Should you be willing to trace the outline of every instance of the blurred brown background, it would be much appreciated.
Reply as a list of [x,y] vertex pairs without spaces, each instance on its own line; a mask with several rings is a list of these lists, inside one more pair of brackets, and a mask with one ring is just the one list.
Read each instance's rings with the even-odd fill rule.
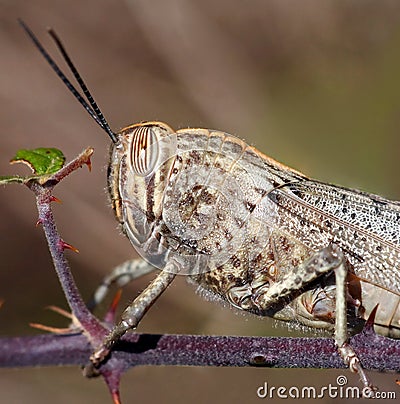
[[[400,200],[399,158],[400,132],[400,3],[396,1],[328,1],[151,0],[26,1],[0,0],[0,84],[1,112],[0,173],[26,172],[25,168],[10,167],[7,162],[17,149],[44,146],[59,147],[70,159],[88,145],[95,147],[92,173],[82,170],[68,178],[55,192],[64,204],[55,207],[59,228],[64,239],[80,249],[80,255],[69,254],[74,274],[86,299],[101,279],[113,266],[135,255],[132,247],[118,232],[105,192],[105,172],[109,140],[68,92],[45,63],[17,24],[16,18],[21,17],[30,25],[53,55],[60,59],[44,28],[52,25],[60,35],[114,130],[140,120],[162,120],[174,127],[204,127],[220,129],[240,137],[277,159],[318,179],[359,188]],[[20,186],[0,188],[0,234],[1,240],[0,297],[6,301],[0,312],[1,335],[28,335],[36,332],[27,325],[29,321],[64,326],[66,321],[42,309],[51,303],[66,308],[40,228],[35,228],[36,214],[33,196]],[[335,384],[337,374],[346,374],[351,385],[357,385],[357,378],[347,371],[209,368],[164,368],[147,367],[129,371],[122,380],[122,397],[125,403],[186,402],[258,402],[255,389],[262,384],[294,386]],[[203,300],[179,278],[150,312],[139,328],[144,332],[257,335],[298,335],[271,321],[242,316]],[[110,399],[103,382],[83,380],[77,368],[0,370],[0,403],[109,403]],[[372,377],[382,390],[396,390],[395,375],[374,373]],[[124,291],[123,302],[131,299],[146,285],[147,278]]]

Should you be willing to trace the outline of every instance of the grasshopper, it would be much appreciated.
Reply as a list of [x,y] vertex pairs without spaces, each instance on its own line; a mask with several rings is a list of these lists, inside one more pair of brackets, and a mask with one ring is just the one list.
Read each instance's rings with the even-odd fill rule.
[[52,68],[76,98],[112,141],[108,174],[108,187],[112,205],[122,229],[142,258],[126,262],[115,269],[98,288],[91,303],[92,309],[102,300],[113,283],[123,285],[147,273],[160,270],[153,281],[124,311],[119,322],[90,358],[96,367],[109,356],[115,343],[129,330],[135,329],[147,311],[171,283],[177,274],[184,275],[209,296],[244,311],[285,321],[295,321],[310,327],[327,329],[333,332],[338,351],[346,364],[359,375],[365,387],[372,388],[356,354],[348,342],[348,334],[357,332],[379,302],[374,326],[378,333],[395,338],[400,337],[400,203],[379,196],[316,181],[272,159],[233,136],[219,131],[206,129],[184,129],[175,131],[163,122],[143,122],[131,125],[118,132],[112,131],[81,77],[54,31],[49,32],[82,90],[86,100],[67,78],[29,28],[21,22],[24,29]]

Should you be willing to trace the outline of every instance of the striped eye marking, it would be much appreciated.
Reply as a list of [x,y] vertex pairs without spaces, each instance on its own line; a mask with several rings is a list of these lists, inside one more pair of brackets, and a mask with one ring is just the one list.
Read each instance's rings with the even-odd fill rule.
[[131,166],[135,174],[144,177],[151,173],[154,169],[158,160],[159,150],[158,139],[153,126],[141,126],[135,129],[131,144]]

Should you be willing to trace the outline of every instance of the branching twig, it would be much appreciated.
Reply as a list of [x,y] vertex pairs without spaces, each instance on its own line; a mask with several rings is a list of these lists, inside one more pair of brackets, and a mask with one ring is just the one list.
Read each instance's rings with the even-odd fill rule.
[[93,148],[88,148],[73,160],[50,177],[42,184],[38,181],[34,180],[28,181],[27,186],[35,193],[37,207],[39,215],[38,223],[42,224],[57,275],[72,313],[78,321],[90,339],[93,345],[99,344],[104,337],[107,331],[96,318],[88,309],[81,296],[74,280],[66,258],[64,253],[65,249],[75,249],[63,240],[58,233],[52,211],[51,204],[54,200],[52,193],[55,186],[64,178],[77,169],[86,164],[90,167],[90,158],[93,153]]

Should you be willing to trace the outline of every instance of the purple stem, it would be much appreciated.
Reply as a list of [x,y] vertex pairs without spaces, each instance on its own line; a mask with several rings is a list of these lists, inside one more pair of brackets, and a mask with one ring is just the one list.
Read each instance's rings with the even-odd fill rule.
[[[142,365],[216,366],[244,367],[249,366],[286,368],[290,367],[305,368],[341,368],[346,367],[338,354],[332,339],[326,338],[249,337],[222,336],[166,335],[138,334],[130,333],[115,347],[108,372],[113,368],[124,371],[132,367]],[[80,334],[70,335],[45,335],[30,337],[0,338],[0,367],[11,367],[71,365],[84,365],[92,351],[86,337]],[[400,341],[365,332],[354,336],[350,341],[360,358],[364,368],[385,371],[400,371]]]
[[54,187],[66,176],[80,167],[85,164],[90,164],[90,157],[93,152],[93,149],[87,149],[77,157],[48,179],[42,184],[36,181],[30,181],[27,185],[34,193],[36,197],[36,202],[39,215],[38,223],[42,225],[48,244],[50,253],[60,282],[67,301],[72,313],[76,318],[89,337],[93,346],[97,346],[104,338],[108,331],[89,310],[83,300],[77,287],[64,252],[70,246],[65,243],[60,236],[57,230],[51,206],[51,202],[53,202],[52,192]]

